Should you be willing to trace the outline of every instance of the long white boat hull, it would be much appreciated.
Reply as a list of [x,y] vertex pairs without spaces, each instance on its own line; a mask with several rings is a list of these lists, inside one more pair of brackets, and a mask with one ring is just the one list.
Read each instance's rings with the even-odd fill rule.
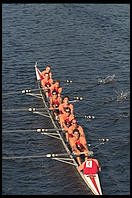
[[[68,156],[73,160],[73,164],[83,180],[84,180],[87,185],[95,195],[102,195],[102,193],[99,179],[98,174],[92,175],[94,176],[89,176],[85,175],[81,172],[78,171],[78,165],[75,159],[72,155]],[[57,132],[59,135],[63,145],[65,149],[69,154],[70,152],[70,151],[67,145],[64,137],[63,134],[61,134],[58,130]],[[40,88],[40,84],[39,82],[41,78],[42,75],[40,71],[37,67],[37,61],[35,65],[35,70],[38,83],[39,88]],[[50,118],[55,128],[59,128],[57,126],[57,124],[54,120],[50,112],[51,111],[48,111],[50,116]],[[42,91],[40,91],[41,94],[43,98],[43,102],[45,106],[47,106],[47,110],[48,108],[48,106],[47,105],[44,98],[45,98],[42,93]]]

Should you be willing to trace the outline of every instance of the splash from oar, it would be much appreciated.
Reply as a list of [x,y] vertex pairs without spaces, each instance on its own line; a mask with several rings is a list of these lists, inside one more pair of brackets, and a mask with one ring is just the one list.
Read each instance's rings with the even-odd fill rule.
[[105,104],[113,102],[122,102],[126,101],[128,97],[129,91],[125,92],[124,91],[119,89],[120,90],[114,90],[116,94],[116,97],[112,98],[108,98],[108,100],[103,103]]
[[100,85],[104,84],[102,85],[106,84],[116,82],[115,75],[114,73],[112,76],[108,76],[105,78],[101,78],[103,79],[99,78],[98,81],[98,85]]
[[115,101],[120,102],[122,102],[126,100],[129,93],[129,91],[127,92],[122,91],[124,90],[115,90],[115,91],[117,95],[117,100]]

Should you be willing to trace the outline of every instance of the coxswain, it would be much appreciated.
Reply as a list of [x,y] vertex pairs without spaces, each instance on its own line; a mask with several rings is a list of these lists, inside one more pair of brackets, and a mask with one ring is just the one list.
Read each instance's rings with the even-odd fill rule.
[[88,158],[78,167],[79,172],[83,170],[83,174],[85,175],[89,175],[96,174],[100,171],[101,171],[101,166],[99,164],[98,160],[90,157],[86,157]]
[[76,119],[74,118],[71,123],[71,125],[68,129],[68,140],[70,144],[70,138],[74,137],[73,136],[73,131],[76,129],[78,129],[81,137],[82,135],[86,140],[84,131],[82,127],[83,126],[78,125],[78,123]]
[[57,92],[58,96],[61,96],[62,91],[62,87],[60,85],[60,81],[58,79],[51,87],[50,89],[52,94],[53,89],[54,90]]
[[54,78],[53,77],[53,75],[51,71],[51,66],[46,66],[45,70],[44,70],[40,73],[44,76],[42,77],[45,78],[45,74],[48,73],[50,79]]
[[81,159],[80,155],[83,154],[85,155],[85,159],[87,159],[87,156],[89,151],[87,145],[86,139],[82,136],[81,137],[78,129],[74,129],[73,134],[73,136],[70,141],[70,145],[72,149],[72,151],[76,154],[77,158],[76,156],[78,164],[81,165]]
[[67,107],[69,107],[71,110],[71,114],[73,114],[74,109],[73,105],[69,103],[69,97],[67,96],[66,95],[63,99],[63,101],[61,105],[60,103],[59,109],[59,113],[64,113],[64,109]]
[[71,122],[74,118],[74,114],[71,114],[71,111],[69,107],[67,107],[66,106],[65,111],[63,114],[59,114],[59,118],[61,127],[65,130],[66,134],[66,138],[68,142],[68,136],[67,132],[69,127],[71,126]]
[[58,108],[62,101],[61,97],[58,97],[58,95],[56,91],[54,90],[52,93],[52,97],[50,97],[50,110],[52,110],[56,119],[58,120],[59,109]]
[[47,97],[50,97],[50,87],[51,87],[53,83],[53,79],[51,79],[49,78],[49,74],[47,73],[45,73],[45,77],[42,81],[41,79],[41,85],[44,90]]

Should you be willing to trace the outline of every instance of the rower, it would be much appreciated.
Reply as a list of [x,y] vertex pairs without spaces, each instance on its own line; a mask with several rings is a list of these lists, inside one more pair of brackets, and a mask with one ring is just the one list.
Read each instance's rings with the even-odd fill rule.
[[52,94],[53,89],[54,90],[57,92],[58,96],[61,96],[62,91],[62,87],[60,85],[60,81],[58,80],[51,86],[50,90]]
[[46,69],[41,72],[43,73],[40,73],[44,76],[42,77],[45,78],[45,74],[48,73],[49,74],[49,78],[52,79],[52,75],[53,77],[51,70],[51,66],[46,66]]
[[87,145],[86,139],[82,136],[81,137],[78,129],[74,129],[73,134],[73,136],[70,140],[70,145],[72,149],[72,150],[77,156],[76,158],[79,165],[81,165],[81,159],[80,157],[82,151],[85,156],[85,159],[87,159],[87,155],[89,151]]
[[83,128],[79,125],[78,124],[77,120],[74,118],[71,123],[71,125],[68,130],[68,140],[70,144],[70,138],[74,137],[73,136],[73,131],[76,129],[78,129],[81,137],[82,135],[85,139],[85,134]]
[[63,110],[65,111],[64,114],[59,114],[59,118],[61,127],[65,130],[66,134],[66,138],[68,142],[68,136],[67,132],[69,127],[71,126],[71,122],[74,118],[74,114],[71,114],[71,111],[69,107],[67,107]]
[[62,101],[61,97],[58,97],[58,95],[56,91],[54,90],[52,93],[52,97],[50,99],[50,108],[49,109],[53,111],[55,118],[58,120],[59,109],[58,108]]
[[45,77],[42,81],[41,79],[41,85],[44,90],[45,93],[48,98],[50,95],[50,87],[51,87],[53,83],[53,79],[51,79],[49,78],[49,74],[47,73],[45,73]]
[[82,171],[83,169],[83,174],[86,175],[97,174],[100,170],[101,172],[101,166],[99,164],[98,160],[90,157],[89,159],[87,156],[87,158],[78,168],[79,171]]
[[71,110],[72,115],[73,114],[74,108],[72,104],[69,104],[69,98],[70,97],[66,96],[63,98],[63,102],[64,103],[60,104],[59,108],[59,112],[62,113],[64,113],[64,108],[69,107]]

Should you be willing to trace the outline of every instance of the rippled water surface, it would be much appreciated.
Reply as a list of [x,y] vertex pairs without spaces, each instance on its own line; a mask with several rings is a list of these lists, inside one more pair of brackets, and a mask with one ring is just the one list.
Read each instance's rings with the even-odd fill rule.
[[[82,115],[94,115],[102,118],[89,121],[83,118],[78,118],[78,123],[84,127],[88,143],[92,143],[90,149],[94,151],[95,156],[99,161],[102,167],[100,178],[103,194],[108,195],[126,195],[130,193],[130,147],[129,143],[130,131],[130,122],[129,118],[111,119],[117,117],[123,113],[129,113],[130,103],[129,104],[130,52],[129,44],[130,30],[130,12],[128,4],[43,4],[2,4],[2,11],[2,104],[3,110],[34,107],[41,108],[43,104],[41,100],[24,94],[15,93],[8,95],[5,93],[20,91],[27,88],[36,89],[37,87],[34,66],[37,60],[39,68],[42,71],[47,64],[51,65],[54,79],[59,79],[63,88],[63,95],[69,95],[71,101],[75,95],[90,99],[74,103],[75,113]],[[2,160],[2,191],[3,195],[44,195],[48,194],[53,195],[65,195],[92,194],[83,182],[74,168],[69,165],[46,158],[30,159]],[[18,133],[4,133],[4,131],[21,129],[25,130],[30,129],[53,127],[49,119],[27,111],[3,112],[2,113],[2,126],[3,130],[2,141],[2,149],[3,155],[16,156],[65,152],[64,148],[58,140],[34,132]],[[117,81],[106,85],[97,85],[98,77],[103,78],[115,74]],[[117,91],[121,93],[121,90],[127,94],[127,99],[123,102],[119,102],[115,101],[104,104],[104,102],[116,97]],[[98,138],[108,138],[111,140],[103,145],[99,145]],[[74,82],[67,85],[64,81],[68,79]]]

